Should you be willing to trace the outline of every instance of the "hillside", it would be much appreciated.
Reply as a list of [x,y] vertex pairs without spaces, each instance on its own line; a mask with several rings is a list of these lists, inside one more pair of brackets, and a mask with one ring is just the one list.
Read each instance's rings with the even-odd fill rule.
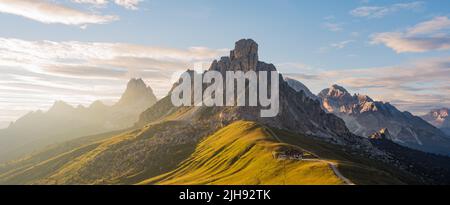
[[269,184],[343,184],[344,182],[334,174],[328,163],[321,161],[281,160],[275,158],[272,153],[282,152],[282,150],[297,149],[293,146],[279,142],[265,130],[265,128],[255,123],[250,122],[238,121],[222,129],[205,139],[197,146],[196,151],[175,170],[157,177],[145,181],[140,184],[218,184],[226,185],[232,184],[236,185]]
[[[263,126],[257,123],[245,121],[238,121],[214,132],[209,132],[215,128],[178,122],[164,122],[121,134],[97,136],[97,140],[78,139],[71,142],[74,147],[43,159],[43,153],[37,154],[26,159],[29,163],[24,166],[18,166],[13,170],[0,174],[0,184],[344,184],[343,178],[338,177],[335,169],[352,182],[358,184],[393,184],[418,183],[413,176],[398,170],[394,167],[361,157],[356,153],[352,154],[342,150],[344,148],[317,139]],[[286,152],[287,150],[304,152],[305,161],[293,160],[280,160],[272,154]],[[68,146],[62,144],[60,148]]]
[[[142,128],[117,134],[112,133],[101,136],[93,136],[98,138],[93,141],[91,137],[75,140],[70,144],[75,145],[67,151],[67,144],[63,143],[59,147],[55,147],[50,150],[45,150],[22,160],[9,164],[9,171],[0,174],[0,184],[133,184],[171,170],[192,153],[196,145],[202,137],[208,135],[214,128],[207,127],[207,125],[193,125],[183,122],[164,122],[159,124],[149,125]],[[53,153],[51,150],[63,150]]]
[[[426,169],[428,165],[439,166],[439,163],[450,163],[450,159],[445,157],[427,157],[422,151],[415,154],[421,159],[428,159],[427,163],[395,157],[395,155],[407,156],[412,149],[406,148],[393,150],[378,146],[371,140],[351,133],[342,119],[323,110],[319,101],[313,100],[301,92],[294,90],[279,74],[279,114],[274,117],[260,117],[261,106],[234,106],[220,107],[192,106],[176,107],[171,104],[170,94],[142,113],[139,120],[131,130],[72,141],[71,145],[63,148],[57,146],[16,162],[12,162],[0,170],[0,184],[441,184],[440,177],[448,178],[450,173],[443,169],[440,176],[434,176],[420,171]],[[237,42],[230,55],[212,63],[210,70],[222,72],[233,70],[242,71],[253,70],[257,72],[277,70],[273,65],[258,61],[257,45],[252,39],[244,39]],[[194,71],[188,71],[189,75],[194,75]],[[409,166],[417,166],[413,170]]]

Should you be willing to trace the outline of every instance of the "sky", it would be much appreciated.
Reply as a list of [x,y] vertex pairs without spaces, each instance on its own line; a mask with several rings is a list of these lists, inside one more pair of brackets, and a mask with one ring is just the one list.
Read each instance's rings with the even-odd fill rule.
[[377,100],[390,102],[398,108],[419,115],[435,108],[450,107],[450,1],[434,0],[423,1],[349,0],[172,0],[0,0],[0,128],[8,126],[10,122],[33,110],[46,110],[58,99],[74,105],[88,105],[97,99],[111,103],[119,98],[130,78],[139,77],[152,87],[158,97],[166,95],[171,86],[170,77],[174,72],[186,70],[199,62],[206,64],[227,54],[237,40],[250,37],[259,43],[259,60],[274,64],[282,74],[301,81],[315,93],[334,84],[343,86],[353,93],[366,94]]

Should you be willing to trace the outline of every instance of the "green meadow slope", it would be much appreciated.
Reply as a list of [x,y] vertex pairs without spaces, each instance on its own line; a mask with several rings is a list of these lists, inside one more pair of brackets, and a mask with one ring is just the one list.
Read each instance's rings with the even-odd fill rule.
[[[0,174],[0,184],[246,184],[250,185],[259,184],[329,184],[333,185],[346,184],[345,178],[356,184],[405,184],[411,177],[394,169],[348,153],[340,147],[306,136],[291,133],[280,130],[270,129],[255,122],[245,121],[237,121],[219,130],[207,124],[193,124],[177,121],[166,121],[123,133],[83,138],[71,142],[69,147],[65,143],[58,148],[57,146],[10,164]],[[272,155],[284,150],[300,150],[317,157],[312,160],[279,160]]]
[[296,149],[292,146],[284,143],[280,143],[267,132],[264,127],[252,122],[238,121],[220,130],[202,141],[197,147],[194,153],[187,159],[176,169],[168,173],[146,180],[139,184],[217,184],[226,185],[230,184],[237,185],[271,184],[271,185],[290,184],[333,184],[331,185],[343,184],[342,180],[334,174],[328,163],[321,161],[279,160],[274,158],[272,154],[280,151],[284,149]]

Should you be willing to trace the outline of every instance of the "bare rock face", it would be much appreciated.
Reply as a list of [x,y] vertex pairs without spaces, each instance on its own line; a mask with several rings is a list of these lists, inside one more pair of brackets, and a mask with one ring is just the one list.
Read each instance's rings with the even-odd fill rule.
[[444,132],[449,136],[450,136],[450,124],[449,109],[447,108],[442,108],[440,109],[436,109],[432,110],[428,113],[425,115],[421,116],[422,118],[434,126],[441,129]]
[[446,135],[450,137],[450,124],[449,109],[447,108],[442,108],[440,109],[436,109],[432,110],[428,113],[425,115],[421,116],[424,120],[443,131]]
[[392,142],[392,137],[389,132],[387,128],[384,128],[380,130],[381,131],[376,132],[369,136],[370,139],[377,140],[391,140]]
[[325,89],[319,93],[323,109],[338,116],[345,121],[346,125],[353,133],[364,137],[368,137],[384,128],[388,128],[393,141],[405,146],[423,151],[441,154],[450,155],[450,139],[441,131],[420,118],[408,112],[402,112],[392,105],[384,102],[375,101],[366,95],[356,94],[352,95],[344,88],[338,85],[334,85],[329,88]]
[[[344,121],[332,114],[329,114],[322,110],[320,102],[309,97],[303,92],[298,92],[288,85],[281,75],[279,75],[279,113],[276,117],[264,118],[260,117],[260,112],[262,108],[259,106],[239,106],[217,107],[175,107],[171,106],[170,95],[160,101],[154,106],[143,113],[138,124],[142,126],[150,122],[161,119],[174,113],[184,113],[181,115],[177,115],[179,120],[186,120],[198,123],[198,122],[228,124],[238,120],[246,120],[255,121],[269,126],[318,137],[341,144],[358,141],[359,137],[352,134],[345,125]],[[258,61],[258,44],[254,41],[250,39],[243,39],[236,42],[234,50],[230,51],[230,56],[222,57],[218,60],[213,61],[209,70],[219,71],[224,75],[226,71],[254,71],[258,72],[265,71],[276,71],[275,65]]]
[[258,44],[254,41],[250,39],[242,39],[235,43],[235,47],[234,50],[230,51],[230,56],[226,56],[222,57],[219,61],[215,60],[213,61],[209,70],[213,70],[221,72],[223,75],[227,71],[241,71],[245,72],[250,71],[276,71],[275,65],[262,62],[258,60]]
[[301,82],[291,78],[285,77],[285,79],[284,79],[288,84],[288,85],[296,91],[299,92],[304,92],[305,95],[310,98],[314,100],[320,100],[320,98],[315,95],[309,90],[307,86],[302,83]]
[[238,70],[244,71],[244,72],[252,70],[256,71],[256,69],[258,62],[258,44],[254,41],[250,39],[242,39],[235,43],[235,48],[234,50],[230,52],[231,68],[231,69],[235,71]]

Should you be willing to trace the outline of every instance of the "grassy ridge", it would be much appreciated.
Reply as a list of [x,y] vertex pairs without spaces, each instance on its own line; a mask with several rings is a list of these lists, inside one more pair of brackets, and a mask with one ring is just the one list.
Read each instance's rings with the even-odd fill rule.
[[125,132],[121,134],[113,133],[83,138],[54,147],[30,157],[4,166],[0,174],[0,184],[164,184],[276,184],[343,184],[342,180],[337,177],[326,161],[319,161],[276,160],[273,156],[273,152],[290,149],[301,149],[310,151],[324,160],[335,162],[341,173],[355,184],[414,184],[414,181],[408,181],[414,177],[372,160],[350,153],[342,147],[318,140],[310,136],[305,136],[271,128],[279,139],[275,139],[266,128],[254,122],[239,121],[214,132],[212,128],[204,125],[196,126],[180,122],[167,122],[146,126],[141,129]]
[[392,185],[413,184],[417,184],[417,178],[408,173],[401,171],[396,168],[372,159],[369,159],[356,153],[351,154],[349,150],[344,147],[337,145],[328,143],[314,138],[310,136],[306,136],[285,131],[284,130],[272,129],[275,132],[282,142],[297,146],[312,152],[325,160],[336,162],[340,171],[343,175],[354,183],[360,185],[381,185],[385,184]]
[[195,152],[176,169],[168,173],[144,181],[139,184],[235,184],[239,185],[254,184],[344,184],[334,173],[326,162],[316,161],[276,160],[272,155],[273,152],[290,147],[290,145],[277,142],[264,128],[253,122],[238,121],[220,130],[202,141],[197,147]]

